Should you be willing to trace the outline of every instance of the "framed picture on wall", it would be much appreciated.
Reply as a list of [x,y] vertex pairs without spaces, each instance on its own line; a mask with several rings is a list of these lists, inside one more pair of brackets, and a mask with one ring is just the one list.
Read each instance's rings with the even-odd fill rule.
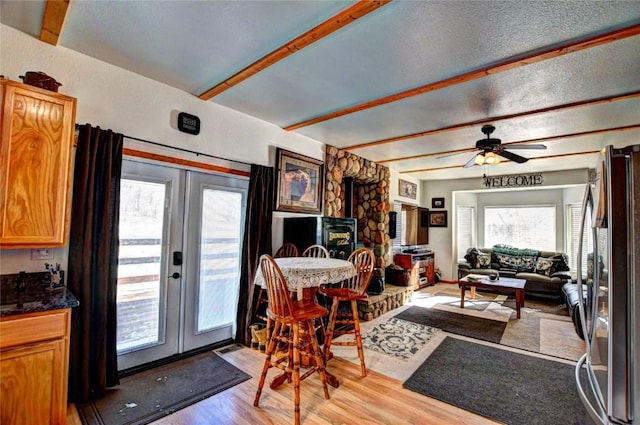
[[324,171],[323,161],[312,158],[279,148],[276,149],[276,211],[283,211],[303,213],[320,214],[322,210]]
[[399,196],[405,197],[413,200],[417,199],[417,184],[400,179],[399,180]]
[[429,211],[429,227],[448,227],[447,218],[447,211]]
[[445,200],[442,196],[441,198],[432,198],[432,208],[444,208],[445,206]]

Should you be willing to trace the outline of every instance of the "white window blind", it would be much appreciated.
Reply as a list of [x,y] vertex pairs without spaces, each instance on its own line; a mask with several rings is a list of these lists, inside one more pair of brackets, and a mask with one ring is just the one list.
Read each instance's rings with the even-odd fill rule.
[[[566,250],[569,257],[569,268],[572,273],[577,273],[577,262],[578,248],[580,233],[580,228],[582,212],[582,204],[578,203],[573,204],[567,204],[566,210],[567,230],[566,238],[567,238]],[[587,270],[587,253],[593,251],[593,237],[591,229],[585,229],[585,239],[583,243],[582,260],[582,274],[585,275]],[[585,222],[585,226],[589,225]]]
[[404,216],[403,218],[402,204],[398,202],[393,202],[393,211],[397,213],[396,220],[396,237],[390,241],[392,241],[392,248],[394,252],[401,252],[401,246],[403,243],[404,234],[403,230]]
[[476,233],[475,224],[475,207],[471,206],[458,206],[456,213],[456,235],[457,257],[459,261],[463,259],[468,249],[475,246],[475,237]]
[[556,221],[554,205],[537,205],[535,206],[515,206],[511,207],[497,206],[486,206],[484,212],[484,246],[490,247],[496,244],[504,244],[522,248],[552,251],[556,251]]

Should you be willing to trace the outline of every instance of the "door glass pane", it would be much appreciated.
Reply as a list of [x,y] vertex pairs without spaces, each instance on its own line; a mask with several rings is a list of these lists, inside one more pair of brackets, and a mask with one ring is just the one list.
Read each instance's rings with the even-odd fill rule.
[[209,189],[203,189],[200,246],[200,261],[198,297],[197,326],[196,332],[199,333],[235,322],[240,275],[240,253],[242,241],[240,237],[242,228],[242,194],[238,192]]
[[129,351],[145,346],[162,342],[163,336],[163,329],[161,317],[161,304],[163,300],[161,282],[161,263],[164,229],[166,184],[124,179],[121,182],[121,194],[119,236],[120,241],[118,271],[117,296],[117,352]]

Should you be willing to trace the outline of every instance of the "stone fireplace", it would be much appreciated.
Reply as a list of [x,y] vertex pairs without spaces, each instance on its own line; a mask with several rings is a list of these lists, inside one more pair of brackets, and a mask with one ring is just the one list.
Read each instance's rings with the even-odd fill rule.
[[391,207],[389,201],[390,171],[388,167],[377,164],[347,151],[327,145],[325,163],[325,186],[324,215],[328,217],[345,217],[345,210],[352,217],[357,219],[358,227],[357,240],[370,249],[375,253],[377,267],[383,268],[390,264],[389,211]]

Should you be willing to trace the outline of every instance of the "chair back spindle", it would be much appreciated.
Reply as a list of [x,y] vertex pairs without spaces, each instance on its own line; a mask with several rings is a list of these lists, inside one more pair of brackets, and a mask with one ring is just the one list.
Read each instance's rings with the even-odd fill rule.
[[329,258],[330,256],[328,251],[324,246],[317,244],[313,245],[312,245],[305,249],[302,255],[304,257],[325,258]]
[[298,248],[292,243],[285,243],[277,250],[273,257],[274,258],[293,257],[297,257],[299,254]]
[[370,249],[366,248],[360,248],[356,250],[349,256],[348,261],[353,263],[357,274],[347,281],[345,286],[361,294],[364,294],[371,280],[375,264],[375,257]]
[[265,254],[260,259],[261,268],[267,288],[268,312],[278,317],[283,317],[290,316],[292,311],[292,300],[285,280],[279,267],[272,257]]

